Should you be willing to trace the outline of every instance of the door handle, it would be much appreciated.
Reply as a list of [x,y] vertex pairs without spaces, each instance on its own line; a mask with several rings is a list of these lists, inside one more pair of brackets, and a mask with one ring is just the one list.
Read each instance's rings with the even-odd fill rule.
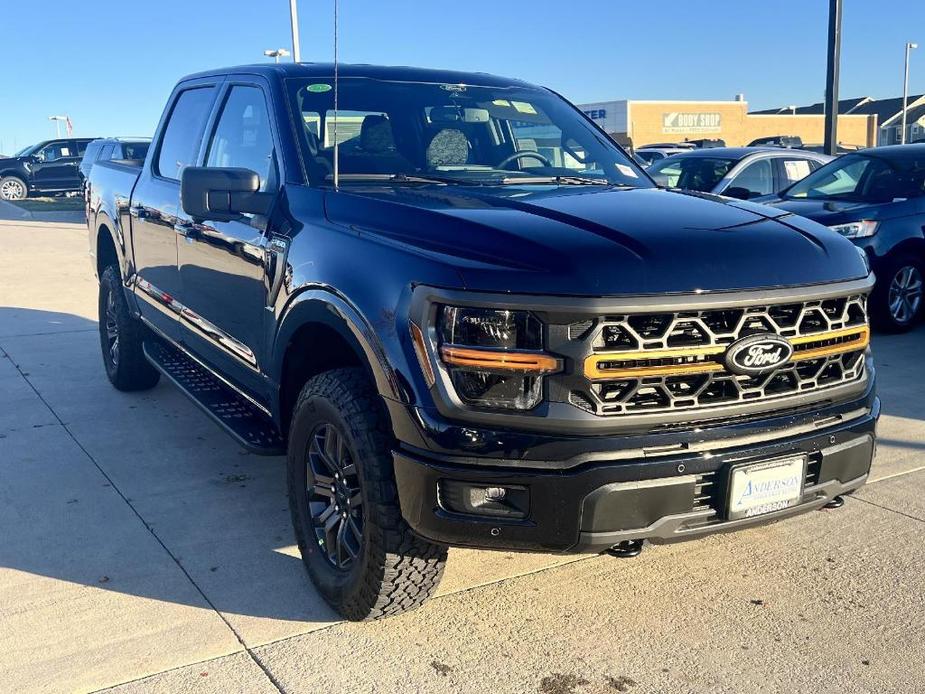
[[139,219],[144,219],[148,216],[146,211],[144,207],[140,206],[131,206],[129,209],[129,213],[132,218]]

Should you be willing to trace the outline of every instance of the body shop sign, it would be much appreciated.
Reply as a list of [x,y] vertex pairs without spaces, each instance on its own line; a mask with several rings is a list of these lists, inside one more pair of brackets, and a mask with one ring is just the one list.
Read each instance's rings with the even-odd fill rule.
[[721,131],[721,114],[705,112],[668,112],[663,114],[663,133],[716,133]]

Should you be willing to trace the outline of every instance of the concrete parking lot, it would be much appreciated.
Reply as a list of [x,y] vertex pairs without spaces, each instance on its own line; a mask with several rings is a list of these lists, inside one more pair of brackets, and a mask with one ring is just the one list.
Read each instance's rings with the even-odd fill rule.
[[96,287],[87,263],[85,232],[79,225],[0,220],[0,692],[112,691],[119,692],[541,692],[547,694],[622,692],[925,692],[925,466],[925,327],[909,335],[874,339],[884,405],[880,447],[869,484],[839,510],[816,512],[763,528],[677,545],[647,548],[635,561],[453,550],[439,597],[416,612],[373,624],[340,623],[308,583],[293,542],[286,500],[283,458],[258,458],[242,451],[169,384],[138,395],[112,390],[102,370],[96,326]]

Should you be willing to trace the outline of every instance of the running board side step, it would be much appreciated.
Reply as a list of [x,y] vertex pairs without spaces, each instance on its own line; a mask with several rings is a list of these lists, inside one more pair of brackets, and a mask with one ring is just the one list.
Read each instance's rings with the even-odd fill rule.
[[274,424],[266,414],[236,391],[178,349],[157,338],[148,338],[143,344],[144,353],[149,362],[196,404],[243,447],[254,454],[270,456],[286,454],[286,445]]

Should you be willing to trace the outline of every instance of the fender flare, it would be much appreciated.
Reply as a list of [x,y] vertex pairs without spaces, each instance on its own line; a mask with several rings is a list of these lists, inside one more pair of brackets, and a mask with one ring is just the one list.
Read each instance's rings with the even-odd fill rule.
[[384,348],[375,331],[359,309],[343,296],[326,287],[319,286],[304,289],[290,298],[282,313],[273,342],[271,368],[271,380],[281,386],[286,352],[291,339],[298,329],[309,323],[319,323],[336,331],[350,345],[366,365],[379,393],[384,397],[403,401],[407,399],[405,391],[387,356]]
[[94,263],[94,271],[96,271],[99,258],[99,238],[104,226],[108,231],[108,235],[115,249],[117,259],[123,281],[127,281],[128,269],[125,247],[125,241],[121,229],[105,209],[98,209],[95,215],[93,227],[95,231],[92,244]]

